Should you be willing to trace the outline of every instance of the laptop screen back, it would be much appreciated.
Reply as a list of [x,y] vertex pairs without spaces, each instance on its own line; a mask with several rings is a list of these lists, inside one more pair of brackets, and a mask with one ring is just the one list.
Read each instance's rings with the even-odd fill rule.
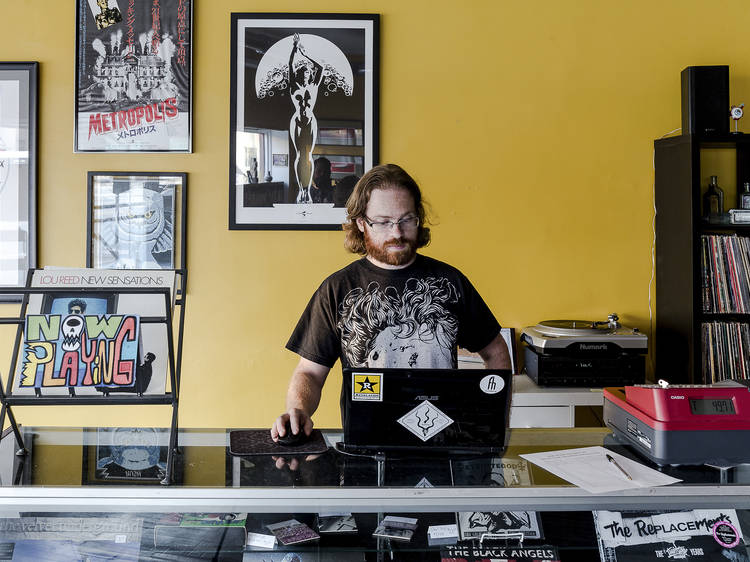
[[499,452],[504,448],[511,396],[511,370],[485,370],[344,368],[344,407],[343,412],[344,446],[351,448],[380,451],[411,449],[422,451],[469,452]]

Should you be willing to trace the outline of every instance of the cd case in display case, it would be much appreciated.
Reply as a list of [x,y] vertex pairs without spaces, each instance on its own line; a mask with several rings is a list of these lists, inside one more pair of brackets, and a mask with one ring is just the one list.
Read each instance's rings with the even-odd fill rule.
[[284,545],[289,545],[316,540],[320,538],[318,534],[305,524],[293,519],[271,524],[266,526],[277,538],[280,543]]

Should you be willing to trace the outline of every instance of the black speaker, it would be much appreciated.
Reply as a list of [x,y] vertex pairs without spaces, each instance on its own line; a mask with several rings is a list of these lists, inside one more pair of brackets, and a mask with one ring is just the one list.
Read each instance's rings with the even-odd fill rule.
[[710,135],[729,134],[729,66],[721,66],[693,66],[685,68],[681,73],[682,109],[682,134]]

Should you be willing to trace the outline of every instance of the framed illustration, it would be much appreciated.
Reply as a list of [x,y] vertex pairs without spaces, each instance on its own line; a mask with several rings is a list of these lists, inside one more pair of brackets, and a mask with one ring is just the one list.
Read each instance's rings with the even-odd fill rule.
[[185,217],[187,185],[187,175],[183,173],[168,173],[88,172],[87,240],[87,267],[98,269],[184,269],[186,265],[186,222]]
[[[0,62],[0,287],[24,287],[29,269],[36,266],[36,200],[37,162],[37,110],[38,62]],[[20,296],[10,295],[0,295],[0,301],[20,300]]]
[[378,161],[379,18],[378,14],[287,14],[233,13],[231,20],[231,91],[229,197],[229,229],[276,229],[329,230],[340,229],[346,217],[345,202],[359,177]]
[[77,19],[76,38],[75,152],[192,152],[192,0],[76,0]]
[[160,428],[120,428],[104,428],[86,429],[85,442],[83,448],[83,473],[82,484],[157,484],[164,479],[166,472],[169,430]]

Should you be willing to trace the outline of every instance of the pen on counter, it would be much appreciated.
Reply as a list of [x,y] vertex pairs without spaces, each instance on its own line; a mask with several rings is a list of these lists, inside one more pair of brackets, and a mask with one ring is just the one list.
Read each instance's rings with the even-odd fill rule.
[[512,484],[515,485],[520,485],[521,483],[519,475],[516,469],[512,469],[512,476],[513,476],[512,480]]
[[609,463],[613,464],[628,480],[632,480],[631,476],[610,454],[606,454],[606,457]]

